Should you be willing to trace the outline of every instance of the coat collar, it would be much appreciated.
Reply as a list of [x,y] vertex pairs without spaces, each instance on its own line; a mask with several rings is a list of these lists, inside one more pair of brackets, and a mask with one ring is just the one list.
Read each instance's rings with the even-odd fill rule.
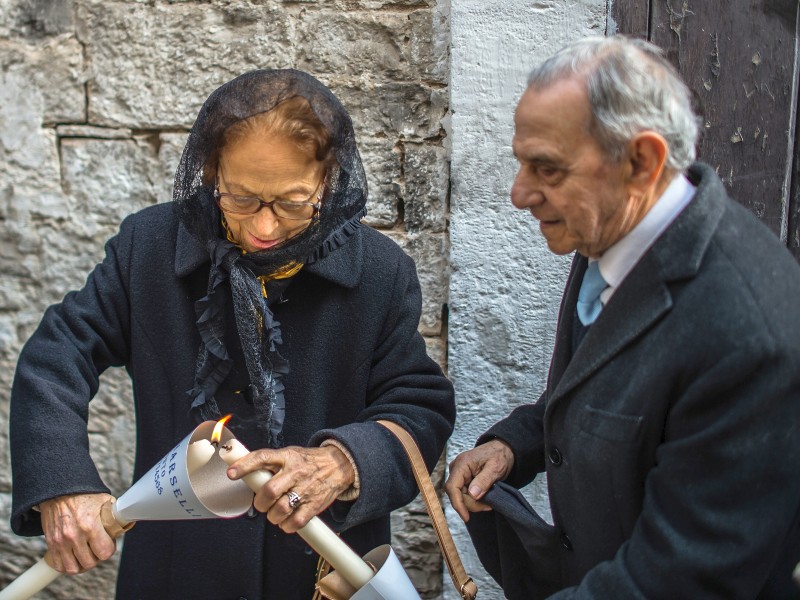
[[[302,272],[311,273],[347,288],[355,288],[360,281],[363,263],[363,255],[362,232],[358,228],[347,242],[321,259],[303,268]],[[190,234],[183,225],[179,223],[177,238],[175,260],[175,274],[179,277],[185,277],[201,267],[207,268],[210,261],[209,254],[199,241]]]
[[550,404],[576,387],[613,358],[634,340],[645,333],[653,323],[671,309],[673,301],[669,286],[671,282],[692,278],[697,274],[713,234],[724,212],[727,195],[722,183],[711,168],[697,162],[689,169],[688,178],[698,188],[691,202],[645,254],[616,291],[612,300],[592,326],[574,356],[570,359],[571,336],[575,318],[574,309],[581,282],[588,263],[585,257],[576,254],[562,303],[555,349],[548,382]]

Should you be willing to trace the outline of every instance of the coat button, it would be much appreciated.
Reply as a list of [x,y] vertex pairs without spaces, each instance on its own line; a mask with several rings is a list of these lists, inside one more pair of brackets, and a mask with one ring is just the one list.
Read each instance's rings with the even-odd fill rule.
[[564,533],[562,533],[560,539],[561,547],[568,551],[572,551],[573,550],[573,546],[571,541],[569,537]]
[[558,466],[562,464],[562,455],[557,447],[552,447],[549,452],[549,458],[551,462],[554,466]]

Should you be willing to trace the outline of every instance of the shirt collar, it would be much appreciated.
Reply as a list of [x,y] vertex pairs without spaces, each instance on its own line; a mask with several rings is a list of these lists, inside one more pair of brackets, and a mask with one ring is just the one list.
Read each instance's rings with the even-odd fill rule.
[[694,195],[696,189],[682,173],[674,177],[665,191],[639,223],[625,236],[608,249],[599,260],[599,267],[601,274],[609,286],[600,296],[604,305],[646,252],[690,202]]

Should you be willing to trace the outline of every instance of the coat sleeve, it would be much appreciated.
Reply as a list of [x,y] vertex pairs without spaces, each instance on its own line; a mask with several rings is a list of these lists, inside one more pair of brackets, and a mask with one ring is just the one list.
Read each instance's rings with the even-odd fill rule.
[[[643,507],[630,538],[620,548],[612,560],[602,562],[589,571],[578,586],[557,592],[553,599],[585,599],[696,598],[743,599],[757,597],[774,566],[793,558],[781,555],[789,545],[793,529],[797,537],[800,500],[800,442],[800,379],[795,358],[784,348],[767,348],[743,339],[738,352],[725,356],[691,383],[674,402],[664,429],[664,439],[657,451],[656,465],[646,477]],[[785,587],[780,593],[768,593],[765,597],[800,597],[789,578],[790,568],[787,564]],[[800,559],[800,549],[793,547],[794,562]]]
[[107,367],[125,365],[128,356],[129,316],[127,285],[128,264],[118,249],[127,246],[133,227],[129,219],[122,227],[121,232],[106,244],[104,260],[95,267],[82,290],[68,293],[61,303],[48,308],[36,330],[26,343],[19,357],[11,393],[10,427],[11,462],[13,475],[12,528],[19,535],[38,535],[42,533],[39,513],[32,508],[45,500],[66,494],[108,492],[90,456],[87,426],[89,402],[97,391],[100,375]]
[[453,429],[455,417],[455,405],[452,385],[435,362],[427,355],[424,340],[417,330],[421,313],[421,291],[413,261],[403,253],[397,263],[390,305],[371,359],[365,408],[353,423],[337,428],[318,431],[311,440],[312,446],[332,437],[348,449],[357,465],[361,484],[359,497],[353,502],[335,502],[330,514],[342,529],[379,517],[410,502],[419,493],[406,454],[393,434],[374,421],[381,419],[390,420],[404,427],[416,440],[430,472],[434,468]]
[[523,405],[516,408],[505,418],[494,425],[478,439],[476,446],[498,438],[510,446],[514,454],[514,465],[506,481],[515,487],[520,488],[531,482],[535,475],[545,470],[544,455],[544,441],[543,422],[546,405],[546,391],[540,397],[536,403]]

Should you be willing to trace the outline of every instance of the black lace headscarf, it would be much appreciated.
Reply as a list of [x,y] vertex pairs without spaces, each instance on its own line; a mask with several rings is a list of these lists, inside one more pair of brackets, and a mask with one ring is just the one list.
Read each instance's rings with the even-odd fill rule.
[[[192,411],[198,419],[219,418],[219,409],[213,396],[232,368],[232,361],[225,346],[225,312],[232,305],[250,382],[250,389],[258,420],[258,427],[267,435],[269,446],[280,447],[285,410],[284,388],[280,378],[288,372],[289,364],[279,354],[278,347],[282,342],[280,329],[263,294],[259,276],[269,275],[292,263],[311,264],[340,247],[356,229],[366,212],[367,184],[349,115],[331,91],[312,76],[296,70],[259,70],[244,74],[218,88],[205,102],[190,133],[176,173],[173,197],[180,221],[191,234],[205,246],[211,259],[207,295],[195,303],[202,344],[198,355],[194,386],[189,392]],[[252,253],[244,253],[228,240],[221,224],[221,216],[213,197],[213,183],[206,174],[216,168],[226,129],[243,120],[271,110],[280,103],[294,97],[304,97],[329,133],[334,159],[326,171],[325,190],[319,215],[305,230],[274,248]]]

